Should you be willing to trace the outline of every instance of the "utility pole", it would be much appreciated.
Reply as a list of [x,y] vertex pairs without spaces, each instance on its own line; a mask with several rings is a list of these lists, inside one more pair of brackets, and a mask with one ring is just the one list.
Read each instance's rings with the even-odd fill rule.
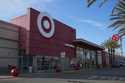
[[121,56],[123,56],[123,52],[122,41],[123,40],[121,36],[120,38],[120,44]]

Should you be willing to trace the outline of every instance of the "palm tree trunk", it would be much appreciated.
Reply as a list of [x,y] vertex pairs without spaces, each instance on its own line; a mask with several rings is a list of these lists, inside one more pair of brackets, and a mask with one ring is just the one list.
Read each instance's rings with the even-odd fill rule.
[[109,57],[109,61],[112,66],[112,49],[110,48],[108,48]]
[[112,62],[114,65],[115,59],[115,50],[116,49],[112,48],[112,53],[113,51],[112,56]]

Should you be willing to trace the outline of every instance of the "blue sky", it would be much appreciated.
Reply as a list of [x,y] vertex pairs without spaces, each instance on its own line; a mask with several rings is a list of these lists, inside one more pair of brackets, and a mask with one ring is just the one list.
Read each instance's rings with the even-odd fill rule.
[[[38,9],[38,10],[48,12],[51,16],[76,29],[77,33],[77,38],[83,38],[90,41],[95,43],[100,44],[105,40],[109,38],[113,34],[117,32],[112,30],[113,29],[108,29],[107,27],[109,24],[110,23],[109,18],[111,13],[112,7],[115,4],[116,0],[109,0],[110,2],[105,4],[105,6],[101,8],[98,8],[97,3],[92,6],[94,7],[87,8],[85,2],[85,0],[2,0],[0,4],[0,20],[11,21],[9,20],[16,16],[19,16],[26,13],[26,9],[29,7],[32,7]],[[101,0],[97,0],[99,1]]]

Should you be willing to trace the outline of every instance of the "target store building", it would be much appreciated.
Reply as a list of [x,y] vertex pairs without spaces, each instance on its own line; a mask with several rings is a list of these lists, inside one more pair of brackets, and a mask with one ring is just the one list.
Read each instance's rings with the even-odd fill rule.
[[[12,19],[10,24],[15,25],[16,25],[16,28],[18,28],[18,42],[17,40],[18,46],[17,61],[15,62],[17,66],[19,66],[20,69],[25,70],[30,66],[32,66],[34,72],[39,72],[49,70],[53,70],[54,66],[57,65],[63,70],[69,69],[71,66],[71,64],[82,64],[81,67],[86,68],[88,68],[93,67],[98,65],[102,65],[102,57],[98,54],[105,49],[100,46],[91,42],[87,41],[83,39],[76,39],[76,30],[69,26],[51,17],[48,13],[44,12],[40,12],[32,8],[28,8],[28,10],[26,14]],[[7,63],[9,64],[10,63],[11,65],[11,62]]]
[[[26,66],[32,65],[35,71],[41,70],[45,70],[49,68],[52,68],[53,65],[60,63],[60,64],[63,63],[63,66],[67,66],[69,65],[65,65],[70,61],[68,59],[71,59],[75,57],[75,50],[73,44],[72,46],[73,39],[74,41],[76,37],[76,33],[75,29],[72,28],[62,23],[55,19],[54,19],[46,13],[45,12],[41,13],[35,9],[29,8],[26,15],[25,15],[12,19],[12,23],[17,25],[20,26],[20,32],[19,30],[20,38],[19,36],[20,43],[19,41],[20,52],[21,54],[19,55],[23,57],[20,60],[20,62],[23,67]],[[65,57],[67,57],[67,61],[65,58]],[[61,59],[62,61],[59,60]]]

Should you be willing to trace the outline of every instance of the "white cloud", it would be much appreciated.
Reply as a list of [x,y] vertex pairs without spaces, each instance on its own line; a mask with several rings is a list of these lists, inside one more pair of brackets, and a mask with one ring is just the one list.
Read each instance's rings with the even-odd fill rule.
[[88,20],[84,19],[86,20],[79,20],[80,22],[89,24],[93,26],[98,27],[100,28],[105,26],[105,24],[94,20],[86,19]]
[[53,0],[43,0],[46,2],[53,2]]
[[24,8],[28,6],[32,6],[33,4],[37,4],[46,5],[47,3],[51,3],[56,0],[2,0],[0,4],[0,9],[5,9],[10,10],[10,8],[16,9],[20,10],[17,8]]
[[51,6],[49,5],[55,1],[56,0],[1,0],[0,5],[0,18],[4,19],[2,18],[7,16],[10,17],[18,15],[26,12],[26,9],[29,7],[33,7],[39,9],[46,8],[44,7]]
[[78,22],[78,23],[87,24],[95,27],[102,28],[107,27],[105,21],[104,23],[102,22],[91,19],[85,19],[81,18],[83,19],[77,17],[71,16],[68,17],[70,18]]

